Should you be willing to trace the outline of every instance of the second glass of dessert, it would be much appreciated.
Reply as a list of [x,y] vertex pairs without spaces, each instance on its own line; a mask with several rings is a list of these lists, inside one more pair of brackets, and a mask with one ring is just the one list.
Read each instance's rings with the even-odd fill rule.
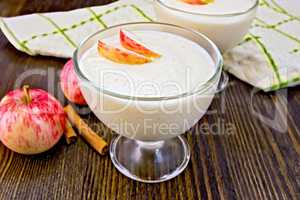
[[220,49],[223,52],[230,49],[242,41],[243,37],[246,35],[255,16],[258,5],[258,0],[155,0],[155,8],[157,15],[158,21],[162,22],[175,24],[194,29],[203,33],[211,39]]
[[74,55],[75,70],[84,96],[90,108],[101,121],[119,135],[112,142],[110,148],[110,154],[113,162],[117,169],[125,175],[139,181],[152,183],[164,181],[173,178],[183,171],[187,165],[190,157],[190,151],[187,141],[181,135],[191,128],[206,112],[219,86],[224,84],[220,81],[222,73],[222,57],[217,47],[205,36],[197,32],[173,25],[158,23],[132,23],[112,27],[96,33],[82,43]]

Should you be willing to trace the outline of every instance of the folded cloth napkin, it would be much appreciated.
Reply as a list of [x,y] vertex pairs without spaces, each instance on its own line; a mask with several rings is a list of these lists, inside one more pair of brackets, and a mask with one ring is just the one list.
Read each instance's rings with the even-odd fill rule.
[[152,6],[151,1],[143,0],[121,0],[108,5],[84,8],[63,12],[41,13],[5,18],[0,18],[0,26],[2,31],[13,45],[19,50],[27,53],[31,55],[42,55],[60,57],[66,58],[71,57],[74,51],[81,41],[89,35],[107,27],[123,23],[142,21],[150,21],[154,20],[148,16],[155,16]]
[[[299,15],[300,5],[298,0],[261,0],[257,16],[249,33],[243,42],[233,49],[224,55],[225,61],[225,69],[242,80],[249,83],[258,88],[268,91],[295,85],[300,84],[300,19]],[[151,0],[121,0],[108,5],[84,8],[65,12],[46,13],[42,13],[6,18],[0,18],[0,25],[1,29],[11,43],[19,50],[27,53],[31,55],[43,55],[61,57],[71,57],[74,51],[82,39],[95,32],[113,25],[130,22],[145,21],[155,21],[155,14]]]
[[274,90],[290,86],[298,85],[300,82],[300,12],[300,5],[299,0],[260,0],[260,6],[255,20],[249,33],[243,42],[225,55],[224,54],[225,64],[225,69],[240,79],[246,81],[254,86],[267,91]]

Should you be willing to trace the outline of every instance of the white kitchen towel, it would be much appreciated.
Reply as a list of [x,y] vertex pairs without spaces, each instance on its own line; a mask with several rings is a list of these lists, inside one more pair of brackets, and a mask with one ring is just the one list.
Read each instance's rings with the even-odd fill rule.
[[[300,80],[300,5],[298,0],[261,0],[257,16],[249,33],[243,42],[225,55],[225,69],[242,80],[266,91],[274,90],[299,84]],[[74,51],[83,38],[97,31],[113,25],[129,22],[146,21],[155,21],[156,17],[151,0],[120,0],[109,5],[84,8],[65,12],[45,13],[40,13],[7,18],[0,18],[0,26],[2,31],[13,45],[19,50],[27,53],[31,55],[43,55],[61,57],[71,57]]]

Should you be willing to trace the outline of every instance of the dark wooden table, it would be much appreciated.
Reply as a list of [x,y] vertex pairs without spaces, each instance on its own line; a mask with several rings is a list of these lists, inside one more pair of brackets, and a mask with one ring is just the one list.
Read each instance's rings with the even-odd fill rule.
[[[207,115],[186,135],[192,150],[191,160],[187,168],[181,175],[170,181],[159,184],[144,184],[133,181],[125,177],[114,168],[109,156],[101,157],[80,139],[75,145],[67,146],[63,139],[50,151],[38,156],[23,156],[12,152],[0,144],[0,199],[300,199],[300,86],[268,94],[257,92],[250,86],[232,77],[230,85],[222,94],[216,96]],[[48,76],[34,75],[24,80],[24,84],[48,90],[61,100],[65,104],[66,100],[62,99],[62,93],[58,85],[58,73],[66,60],[47,57],[31,57],[16,50],[1,32],[0,37],[0,97],[4,96],[8,91],[14,88],[15,81],[25,72],[31,69],[38,69],[44,71]],[[12,16],[36,12],[59,11],[101,4],[109,1],[91,0],[62,1],[38,0],[0,0],[0,16]],[[92,113],[84,116],[94,130],[110,139],[111,135],[109,130],[105,128],[99,129],[99,123]]]

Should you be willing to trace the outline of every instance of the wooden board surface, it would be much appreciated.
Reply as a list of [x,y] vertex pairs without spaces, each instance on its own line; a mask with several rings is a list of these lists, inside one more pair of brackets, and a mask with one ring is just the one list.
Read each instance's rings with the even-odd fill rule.
[[[216,96],[207,114],[199,122],[186,136],[192,149],[191,160],[186,170],[178,177],[170,181],[159,184],[143,184],[128,179],[118,172],[113,166],[109,156],[101,157],[84,143],[81,139],[75,145],[67,146],[63,140],[50,151],[39,156],[23,156],[12,152],[0,144],[0,199],[300,199],[300,86],[279,92],[266,94],[255,91],[252,87],[236,79],[231,76],[230,84],[226,91]],[[47,57],[31,57],[14,49],[1,32],[0,34],[0,97],[4,96],[9,90],[13,89],[16,82],[24,72],[33,69],[39,70],[45,75],[34,75],[25,79],[22,83],[48,90],[64,103],[68,102],[62,98],[62,93],[58,85],[58,73],[66,60]],[[37,12],[58,11],[103,4],[110,1],[93,0],[59,1],[42,0],[12,0],[8,1],[2,0],[0,4],[0,16],[12,16]],[[95,131],[109,139],[111,138],[110,130],[102,126],[92,113],[83,116]],[[78,108],[85,111],[85,108]]]

